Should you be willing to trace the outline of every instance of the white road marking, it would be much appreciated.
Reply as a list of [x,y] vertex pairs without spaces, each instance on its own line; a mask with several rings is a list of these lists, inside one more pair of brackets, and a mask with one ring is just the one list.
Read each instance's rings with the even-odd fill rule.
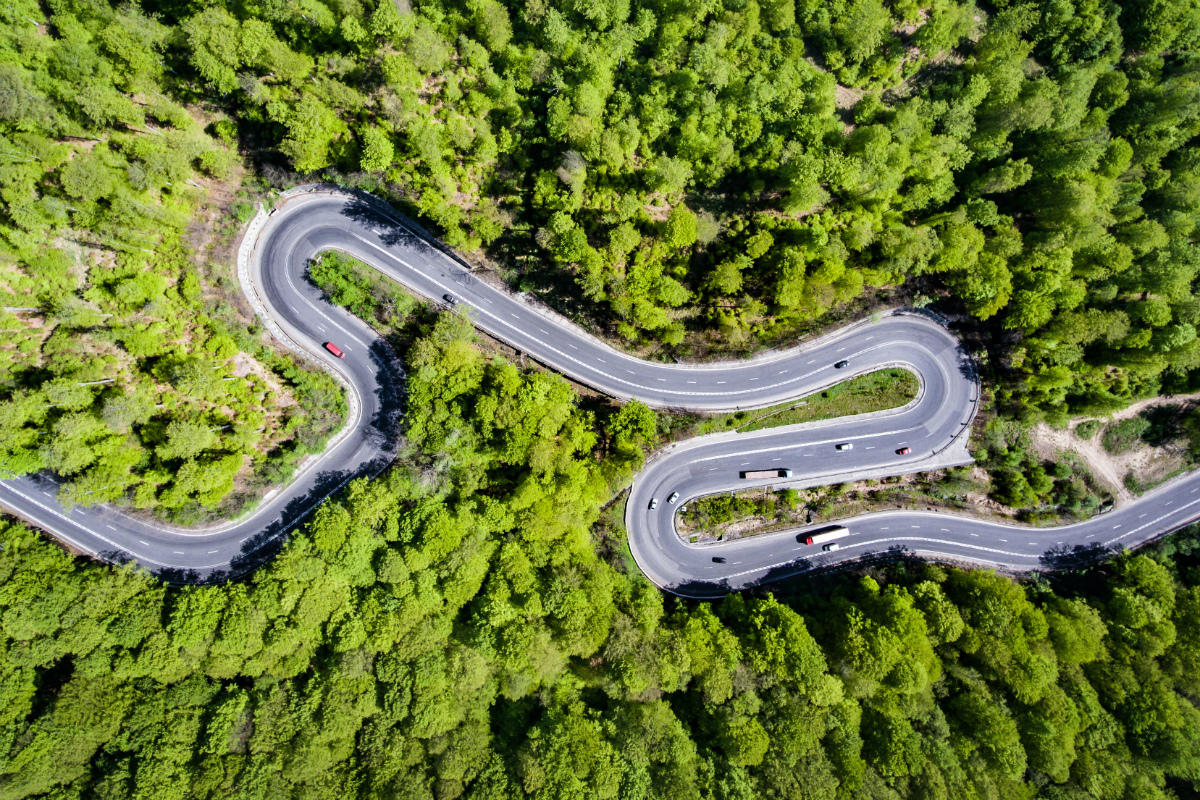
[[118,530],[114,526],[106,524],[106,528],[107,527],[112,530]]

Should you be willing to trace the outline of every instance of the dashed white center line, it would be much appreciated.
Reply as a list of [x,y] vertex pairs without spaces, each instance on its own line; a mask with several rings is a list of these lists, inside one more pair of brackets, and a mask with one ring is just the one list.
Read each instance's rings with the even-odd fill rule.
[[943,529],[939,529],[943,532],[949,532],[949,529],[941,528]]
[[571,344],[568,345],[573,349],[578,349],[575,345]]
[[1148,515],[1147,514],[1143,514],[1139,516],[1139,519],[1143,518]]
[[782,370],[777,374],[784,374],[788,372],[789,370],[784,369],[786,370]]
[[727,382],[725,381],[718,381],[717,384],[719,385],[724,384]]
[[978,538],[979,536],[979,534],[973,533],[969,533],[970,536]]
[[841,348],[840,348],[835,352],[841,352],[847,348],[843,347]]
[[1119,524],[1114,526],[1113,527],[1114,530],[1119,528],[1122,526]]
[[782,458],[774,458],[773,461],[778,461],[782,460]]
[[696,381],[687,381],[688,384],[696,384]]
[[48,497],[52,497],[51,493],[44,491],[41,493]]
[[172,551],[174,555],[175,554],[181,554],[179,555],[185,554],[181,551]]
[[143,540],[138,540],[141,544],[146,545],[150,544],[149,543]]
[[598,358],[596,359],[602,363],[607,363],[604,359]]
[[117,530],[114,526],[105,524],[107,525],[105,526],[112,530]]
[[864,449],[877,449],[873,446],[869,446]]
[[999,541],[1007,543],[1009,541],[1006,539],[999,539]]
[[891,528],[884,526],[886,527],[882,527],[881,530],[888,530]]

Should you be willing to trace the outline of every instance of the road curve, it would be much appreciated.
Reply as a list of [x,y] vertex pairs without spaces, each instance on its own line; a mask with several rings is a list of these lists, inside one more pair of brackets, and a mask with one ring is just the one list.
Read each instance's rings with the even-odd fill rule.
[[[326,300],[306,276],[309,259],[329,248],[347,252],[421,295],[440,302],[449,293],[480,329],[578,382],[618,398],[636,398],[654,406],[713,411],[764,407],[810,393],[852,376],[894,364],[912,370],[920,379],[919,397],[899,410],[751,433],[703,436],[655,455],[634,482],[626,509],[630,549],[653,583],[684,596],[710,597],[839,562],[905,551],[1021,570],[1066,565],[1106,547],[1137,544],[1199,517],[1200,474],[1187,476],[1112,514],[1065,528],[1037,529],[1003,526],[948,515],[901,512],[866,515],[846,522],[852,532],[837,553],[817,553],[797,541],[800,530],[696,547],[679,539],[672,513],[693,497],[761,485],[808,485],[920,471],[970,461],[964,442],[979,396],[974,366],[954,335],[921,314],[893,314],[847,327],[804,346],[743,361],[698,365],[645,362],[616,350],[562,318],[484,282],[377,201],[363,196],[316,191],[287,200],[261,228],[248,268],[251,300],[283,343],[335,372],[351,391],[352,418],[323,454],[310,460],[291,483],[271,494],[251,513],[236,521],[202,529],[182,529],[132,517],[108,506],[66,509],[57,502],[54,476],[38,475],[0,482],[0,505],[82,550],[111,561],[134,560],[174,583],[214,580],[245,572],[272,556],[288,532],[327,497],[354,477],[376,473],[392,461],[403,400],[403,373],[391,349],[366,324]],[[791,480],[745,481],[738,474],[752,469],[789,469]],[[334,359],[322,346],[331,340],[347,353],[345,360]],[[853,449],[837,451],[837,443],[853,443]]]

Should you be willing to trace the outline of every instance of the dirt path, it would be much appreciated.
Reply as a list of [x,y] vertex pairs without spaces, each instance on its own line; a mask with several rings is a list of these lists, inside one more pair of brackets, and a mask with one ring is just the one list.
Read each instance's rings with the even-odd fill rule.
[[1117,458],[1107,453],[1099,443],[1101,438],[1099,434],[1087,440],[1076,437],[1072,431],[1052,428],[1044,423],[1040,423],[1033,429],[1033,437],[1035,442],[1048,445],[1060,451],[1074,451],[1085,461],[1089,469],[1113,491],[1118,505],[1134,500],[1134,496],[1125,486],[1123,480],[1125,472],[1124,465],[1118,463]]
[[1088,420],[1098,420],[1106,423],[1130,419],[1150,408],[1167,405],[1178,405],[1200,401],[1200,393],[1150,398],[1136,402],[1108,417],[1087,417],[1072,421],[1067,430],[1052,428],[1044,423],[1039,423],[1032,432],[1035,445],[1049,446],[1060,451],[1074,451],[1083,459],[1094,475],[1109,485],[1119,505],[1133,500],[1137,497],[1125,487],[1124,476],[1131,471],[1137,472],[1150,466],[1151,461],[1162,456],[1158,448],[1141,447],[1131,452],[1116,455],[1108,453],[1102,446],[1102,433],[1098,433],[1090,439],[1084,439],[1075,435],[1074,430],[1081,423]]

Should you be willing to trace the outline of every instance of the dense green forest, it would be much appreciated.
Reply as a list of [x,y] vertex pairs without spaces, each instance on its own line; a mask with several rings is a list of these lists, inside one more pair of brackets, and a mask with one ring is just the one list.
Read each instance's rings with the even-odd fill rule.
[[1194,796],[1200,784],[1200,537],[1182,533],[1150,554],[1121,558],[1100,569],[1022,585],[994,574],[910,563],[798,584],[784,597],[752,592],[713,604],[678,602],[649,585],[628,559],[602,503],[653,433],[636,403],[597,422],[558,375],[526,371],[476,350],[468,323],[448,313],[427,326],[410,349],[412,416],[405,463],[325,504],[275,560],[238,584],[170,590],[134,568],[113,568],[73,557],[16,523],[0,527],[0,798],[388,798],[488,800],[663,797],[678,800],[965,798],[1152,800]]
[[[118,7],[101,0],[15,0],[0,10],[0,299],[0,329],[0,476],[50,468],[67,479],[66,500],[118,502],[188,521],[236,509],[238,492],[279,480],[338,423],[343,403],[331,380],[276,353],[239,309],[229,260],[209,263],[190,226],[213,203],[230,212],[218,235],[229,239],[259,194],[245,167],[276,188],[321,176],[374,191],[432,224],[452,247],[643,352],[664,357],[753,350],[882,300],[912,299],[968,321],[1003,413],[980,453],[1016,499],[1095,505],[1075,475],[1048,470],[1023,449],[1013,422],[1110,411],[1139,396],[1195,386],[1200,360],[1197,230],[1200,196],[1199,10],[1188,2],[873,0],[525,0],[146,2]],[[1021,584],[993,574],[904,561],[701,605],[664,597],[630,563],[615,497],[665,424],[637,402],[618,408],[579,399],[564,379],[482,354],[461,316],[417,314],[408,298],[328,258],[312,274],[334,297],[403,341],[411,409],[398,465],[322,506],[273,561],[239,583],[170,589],[136,569],[79,560],[17,523],[0,522],[0,798],[335,797],[496,800],[543,798],[1173,800],[1200,794],[1200,534],[1185,531],[1148,553]]]
[[[0,385],[6,409],[0,467],[6,475],[49,467],[68,479],[71,499],[116,501],[188,520],[238,508],[229,492],[279,480],[338,423],[334,384],[264,350],[259,330],[236,312],[228,266],[188,271],[197,254],[182,235],[195,208],[237,188],[244,162],[277,187],[321,176],[371,189],[432,224],[449,244],[490,265],[511,282],[643,351],[664,357],[742,351],[777,342],[874,303],[910,300],[971,320],[1004,416],[1027,421],[1109,412],[1136,397],[1200,386],[1200,301],[1193,294],[1200,173],[1192,141],[1200,126],[1196,47],[1200,12],[1187,3],[1054,0],[1024,3],[749,0],[524,2],[432,0],[428,2],[153,2],[116,8],[99,0],[21,0],[1,10],[0,59],[0,288],[6,306],[39,309],[0,316]],[[224,370],[239,349],[259,361],[279,386]],[[261,408],[282,391],[295,396],[285,418],[262,419]],[[244,220],[253,207],[242,199],[232,217]],[[216,387],[203,370],[233,378]]]
[[240,199],[222,225],[205,227],[194,220],[210,216],[203,178],[210,188],[240,169],[228,126],[217,121],[210,137],[198,117],[167,97],[161,58],[172,29],[134,8],[52,6],[52,23],[34,3],[6,9],[0,42],[0,288],[0,365],[0,477],[48,469],[63,479],[62,498],[67,503],[115,502],[188,523],[237,512],[246,502],[287,477],[302,456],[320,449],[345,412],[340,390],[331,378],[275,351],[233,298],[241,293],[230,269],[232,240],[254,207]]
[[1105,412],[1163,387],[1190,386],[1200,359],[1200,303],[1192,292],[1200,176],[1192,140],[1200,127],[1196,52],[1200,13],[1188,3],[1054,0],[987,4],[792,0],[596,1],[567,3],[431,0],[415,4],[336,2],[152,5],[180,32],[165,49],[180,76],[179,95],[211,103],[234,118],[242,145],[260,155],[264,170],[319,173],[380,192],[437,224],[448,244],[485,255],[513,282],[639,346],[680,354],[754,347],[816,324],[829,309],[907,280],[944,308],[985,321],[1008,411],[1029,417]]

